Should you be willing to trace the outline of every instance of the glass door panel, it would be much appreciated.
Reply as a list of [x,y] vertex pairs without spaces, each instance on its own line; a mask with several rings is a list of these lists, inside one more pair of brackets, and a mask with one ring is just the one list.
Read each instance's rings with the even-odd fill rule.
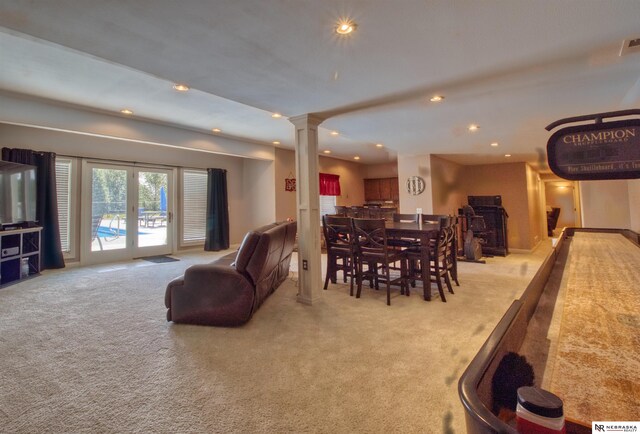
[[[170,243],[171,212],[168,207],[169,201],[170,171],[138,169],[137,173],[138,184],[138,220],[137,245],[140,250],[139,254],[145,254],[144,250],[156,250],[155,254],[162,254],[157,251],[164,251],[169,254],[171,250],[166,248]],[[163,249],[143,249],[150,247],[166,247]]]
[[91,167],[91,174],[91,252],[110,250],[123,250],[127,248],[127,193],[128,169],[122,168]]

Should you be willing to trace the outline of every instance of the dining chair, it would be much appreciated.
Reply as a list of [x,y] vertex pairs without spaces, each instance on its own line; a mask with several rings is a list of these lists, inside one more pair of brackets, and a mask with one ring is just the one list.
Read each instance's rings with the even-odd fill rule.
[[[360,298],[362,287],[362,281],[366,278],[374,280],[378,283],[386,283],[387,305],[390,305],[390,285],[399,285],[401,289],[401,294],[409,295],[407,278],[408,274],[407,259],[403,250],[391,247],[388,243],[384,219],[352,219],[354,237],[356,249],[356,277],[357,287],[356,298]],[[400,276],[392,279],[390,273],[391,264],[401,261]],[[379,263],[384,274],[380,275],[377,270]],[[365,263],[368,268],[364,270]]]
[[[447,285],[448,292],[454,294],[450,279],[448,265],[449,246],[454,235],[454,227],[448,219],[440,219],[441,224],[438,233],[437,238],[429,246],[429,264],[423,264],[424,255],[420,246],[413,246],[405,250],[408,261],[409,273],[409,279],[413,287],[416,280],[422,281],[425,301],[430,298],[431,283],[436,283],[442,301],[446,303],[443,282]],[[427,282],[423,280],[422,269],[426,266],[430,267],[430,280]]]
[[[414,239],[406,238],[389,238],[388,242],[390,246],[401,248],[405,248],[417,245],[416,241]],[[419,214],[405,214],[393,213],[393,221],[395,222],[414,223],[418,223]]]
[[458,249],[457,244],[458,236],[457,217],[453,216],[448,216],[447,226],[451,226],[451,232],[449,241],[447,245],[446,264],[447,271],[451,280],[455,282],[456,286],[461,286],[458,279],[457,266],[457,251]]
[[348,207],[344,206],[337,206],[336,204],[335,209],[335,214],[341,216],[345,216],[346,218],[348,211]]
[[382,210],[378,207],[370,207],[367,209],[368,213],[368,218],[373,219],[382,219]]
[[329,281],[335,284],[337,281],[337,272],[342,271],[345,284],[348,276],[350,279],[350,296],[353,296],[355,261],[355,248],[352,223],[351,218],[342,216],[332,216],[326,215],[322,217],[323,229],[327,252],[327,268],[324,285],[326,291]]

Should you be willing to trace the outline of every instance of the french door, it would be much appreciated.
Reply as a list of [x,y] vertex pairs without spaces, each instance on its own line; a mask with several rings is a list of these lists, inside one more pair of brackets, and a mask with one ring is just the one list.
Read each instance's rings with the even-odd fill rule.
[[82,204],[83,239],[81,253],[82,263],[93,263],[124,260],[140,257],[167,254],[172,253],[174,233],[173,208],[173,171],[165,169],[111,164],[83,161]]

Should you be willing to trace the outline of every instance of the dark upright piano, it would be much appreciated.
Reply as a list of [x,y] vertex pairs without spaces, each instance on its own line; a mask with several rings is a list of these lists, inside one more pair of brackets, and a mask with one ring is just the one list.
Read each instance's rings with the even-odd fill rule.
[[502,200],[500,195],[494,196],[468,196],[468,203],[473,209],[476,215],[483,216],[485,221],[486,229],[485,235],[486,243],[482,245],[482,250],[485,254],[504,256],[508,255],[508,247],[507,224],[508,215],[506,211],[502,206]]

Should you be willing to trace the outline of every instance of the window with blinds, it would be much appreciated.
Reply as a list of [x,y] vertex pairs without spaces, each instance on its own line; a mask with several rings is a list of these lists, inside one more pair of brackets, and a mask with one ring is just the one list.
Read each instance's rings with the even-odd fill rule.
[[201,242],[205,240],[206,223],[207,185],[207,171],[183,170],[183,218],[182,243],[188,243]]
[[320,198],[320,215],[322,216],[328,214],[335,214],[336,196],[332,195],[320,195],[319,200]]
[[72,160],[56,158],[55,164],[56,176],[56,182],[58,209],[58,214],[60,234],[62,251],[68,254],[71,250],[70,234],[71,202],[71,184]]

